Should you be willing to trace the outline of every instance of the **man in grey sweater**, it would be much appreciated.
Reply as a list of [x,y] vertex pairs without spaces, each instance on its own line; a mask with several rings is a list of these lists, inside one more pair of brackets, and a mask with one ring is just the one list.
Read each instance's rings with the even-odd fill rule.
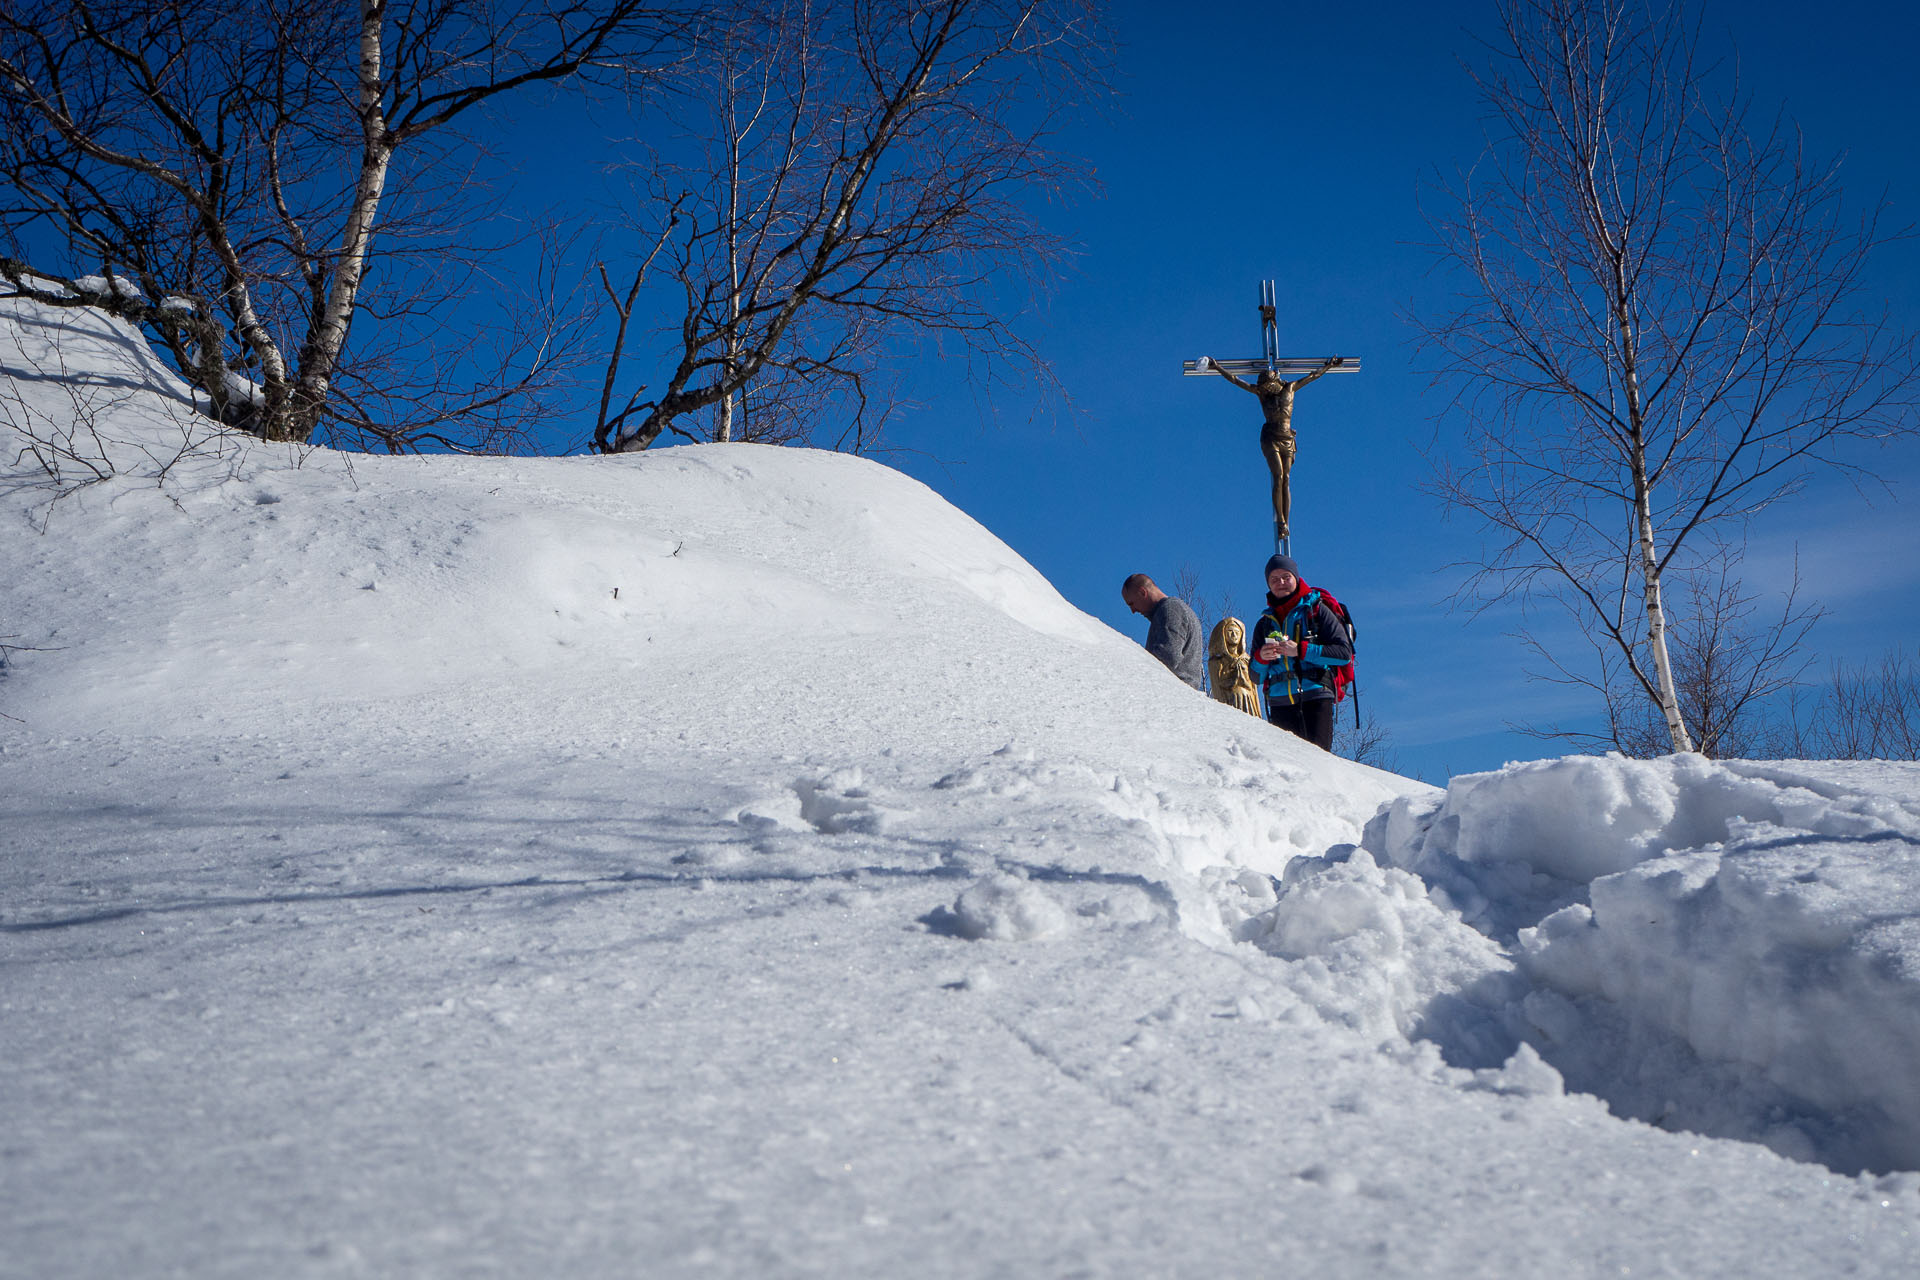
[[1205,640],[1198,617],[1182,600],[1167,596],[1148,575],[1136,573],[1128,577],[1122,585],[1122,598],[1131,611],[1150,620],[1145,649],[1164,664],[1180,679],[1197,690],[1202,688],[1206,654]]

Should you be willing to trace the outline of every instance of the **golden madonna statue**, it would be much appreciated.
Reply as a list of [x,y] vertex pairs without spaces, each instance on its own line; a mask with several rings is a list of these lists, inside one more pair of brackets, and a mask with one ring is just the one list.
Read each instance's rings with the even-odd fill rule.
[[1232,705],[1257,717],[1260,713],[1258,694],[1250,673],[1247,650],[1245,625],[1238,618],[1226,617],[1212,629],[1208,645],[1208,667],[1211,695],[1215,700]]

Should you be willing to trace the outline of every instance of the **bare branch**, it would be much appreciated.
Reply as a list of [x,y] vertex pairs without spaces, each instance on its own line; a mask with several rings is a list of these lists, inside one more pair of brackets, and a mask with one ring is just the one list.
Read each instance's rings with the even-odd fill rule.
[[1578,675],[1557,661],[1554,669],[1606,698],[1615,746],[1638,733],[1639,720],[1616,701],[1626,690],[1656,709],[1670,750],[1721,750],[1743,710],[1779,689],[1757,669],[1778,670],[1813,615],[1788,598],[1780,648],[1736,642],[1727,627],[1751,613],[1751,600],[1727,574],[1752,519],[1769,519],[1816,468],[1855,468],[1852,446],[1913,434],[1920,402],[1920,347],[1865,306],[1866,261],[1889,238],[1875,210],[1857,220],[1844,213],[1834,165],[1809,164],[1794,130],[1778,118],[1757,127],[1739,85],[1700,58],[1699,23],[1682,0],[1650,7],[1635,0],[1500,0],[1500,33],[1476,79],[1492,123],[1486,152],[1427,213],[1437,256],[1464,280],[1455,309],[1419,319],[1437,381],[1452,388],[1450,460],[1437,473],[1434,490],[1479,521],[1492,540],[1459,598],[1468,605],[1514,595],[1558,606],[1597,647]]
[[667,192],[689,192],[677,225],[642,234],[669,246],[664,269],[678,286],[665,372],[625,426],[603,415],[595,447],[610,452],[644,448],[679,420],[713,409],[713,438],[850,440],[870,448],[897,396],[871,394],[885,355],[907,339],[953,337],[989,362],[1006,361],[1051,379],[1037,351],[1013,330],[991,302],[1012,274],[1035,284],[1065,250],[1032,213],[1032,200],[1090,180],[1084,166],[1051,150],[1047,135],[1072,99],[1101,93],[1104,44],[1088,0],[759,0],[712,13],[673,111],[687,143],[646,166],[644,207],[661,208]]

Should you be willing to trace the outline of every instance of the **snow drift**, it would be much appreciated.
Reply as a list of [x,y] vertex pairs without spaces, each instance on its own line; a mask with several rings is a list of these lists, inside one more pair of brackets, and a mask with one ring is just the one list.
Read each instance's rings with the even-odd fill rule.
[[1431,883],[1433,896],[1494,935],[1513,938],[1519,973],[1529,983],[1508,1021],[1577,1087],[1607,1097],[1617,1111],[1660,1123],[1763,1141],[1786,1154],[1853,1169],[1920,1169],[1920,766],[1723,762],[1683,755],[1656,761],[1568,757],[1453,780],[1444,796],[1399,799],[1368,827],[1367,846]]
[[1920,1256],[1912,1084],[1915,775],[1910,769],[1571,760],[1516,766],[1435,789],[1333,759],[1184,688],[1129,639],[1077,610],[1010,548],[919,483],[860,459],[734,444],[609,459],[361,458],[221,435],[126,330],[95,316],[6,305],[0,638],[0,1091],[9,1101],[0,1190],[11,1211],[8,1263],[24,1274],[475,1274],[668,1275],[1323,1274],[1803,1275],[1842,1259],[1863,1273],[1905,1274]]

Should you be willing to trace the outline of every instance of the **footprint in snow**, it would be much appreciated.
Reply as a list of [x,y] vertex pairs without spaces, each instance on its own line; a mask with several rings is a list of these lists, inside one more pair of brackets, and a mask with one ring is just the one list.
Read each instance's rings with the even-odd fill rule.
[[855,766],[834,770],[820,777],[798,779],[790,790],[743,806],[734,817],[740,825],[762,830],[813,831],[824,834],[882,834],[900,814],[877,803],[867,787],[861,770]]

